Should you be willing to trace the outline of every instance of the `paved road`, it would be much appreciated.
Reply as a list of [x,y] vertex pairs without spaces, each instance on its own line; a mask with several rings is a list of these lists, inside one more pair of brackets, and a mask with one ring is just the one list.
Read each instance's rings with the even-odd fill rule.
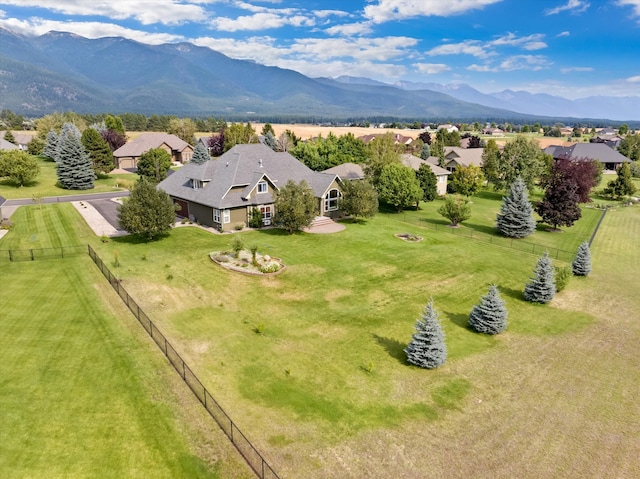
[[[107,199],[118,198],[120,197],[129,196],[130,192],[126,190],[106,193],[90,193],[65,196],[45,197],[42,199],[42,203],[48,204],[49,203],[70,202],[77,201],[87,201]],[[7,200],[1,206],[12,206],[33,205],[34,203],[33,199],[29,198],[25,198],[21,199],[13,199]]]

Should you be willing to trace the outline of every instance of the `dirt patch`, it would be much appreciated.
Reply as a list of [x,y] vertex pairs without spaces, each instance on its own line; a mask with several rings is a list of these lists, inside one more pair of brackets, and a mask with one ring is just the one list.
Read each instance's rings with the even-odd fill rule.
[[419,242],[423,240],[423,237],[415,235],[408,233],[399,233],[394,235],[394,236],[407,242]]

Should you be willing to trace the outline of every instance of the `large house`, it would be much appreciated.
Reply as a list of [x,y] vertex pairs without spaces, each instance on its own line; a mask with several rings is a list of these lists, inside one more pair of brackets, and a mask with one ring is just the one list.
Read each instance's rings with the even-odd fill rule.
[[468,167],[471,165],[482,167],[482,155],[485,149],[481,148],[445,147],[445,168],[452,173],[457,167]]
[[275,152],[270,148],[261,144],[245,144],[235,146],[218,158],[210,160],[203,164],[188,163],[160,183],[157,187],[166,192],[180,208],[179,215],[220,230],[227,230],[248,224],[255,207],[262,213],[264,225],[270,225],[275,212],[274,194],[290,180],[299,183],[303,180],[310,186],[317,201],[317,216],[339,217],[338,202],[342,194],[337,175],[313,171],[287,152]]
[[604,164],[604,171],[616,171],[624,162],[631,162],[631,160],[612,148],[602,143],[578,143],[571,146],[561,146],[551,145],[544,149],[545,153],[551,155],[554,159],[569,158],[577,160],[580,159],[594,160]]
[[132,141],[127,143],[113,152],[116,167],[126,169],[137,168],[137,163],[141,155],[153,149],[161,148],[171,155],[172,162],[177,163],[186,163],[191,159],[194,149],[191,145],[174,135],[166,133],[144,133]]
[[408,166],[417,171],[422,164],[425,164],[429,166],[437,179],[436,188],[437,186],[437,194],[440,196],[447,194],[447,185],[448,177],[451,173],[451,172],[433,163],[410,154],[403,154],[400,159],[405,166]]

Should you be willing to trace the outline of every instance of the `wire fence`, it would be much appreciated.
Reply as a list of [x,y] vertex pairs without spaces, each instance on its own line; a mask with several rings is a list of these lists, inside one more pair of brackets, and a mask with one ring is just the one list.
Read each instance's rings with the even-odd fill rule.
[[92,247],[88,244],[88,254],[123,301],[163,353],[197,398],[231,441],[256,474],[263,479],[280,479],[276,473],[214,398],[164,335],[127,292],[118,279],[109,269]]
[[546,245],[531,242],[521,239],[510,238],[482,232],[468,227],[453,228],[449,225],[435,223],[426,219],[404,214],[398,216],[398,221],[442,232],[499,246],[538,256],[548,252],[550,257],[564,261],[571,262],[575,253]]
[[77,255],[86,254],[86,245],[76,245],[74,246],[67,246],[51,248],[14,249],[0,250],[0,260],[8,260],[13,262],[30,261],[45,259],[57,259]]

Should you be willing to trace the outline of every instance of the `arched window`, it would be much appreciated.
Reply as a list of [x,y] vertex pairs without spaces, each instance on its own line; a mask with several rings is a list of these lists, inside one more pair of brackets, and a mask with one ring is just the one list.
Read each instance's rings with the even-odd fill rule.
[[325,211],[334,211],[338,209],[338,203],[341,196],[341,192],[337,189],[330,189],[325,198]]

